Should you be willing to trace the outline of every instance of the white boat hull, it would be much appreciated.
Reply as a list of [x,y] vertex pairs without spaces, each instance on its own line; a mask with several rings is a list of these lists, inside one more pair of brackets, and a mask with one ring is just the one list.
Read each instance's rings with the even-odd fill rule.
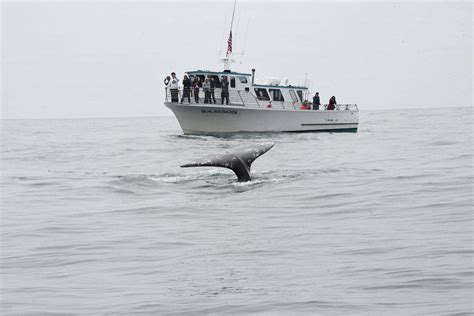
[[185,134],[217,134],[247,132],[304,132],[317,131],[340,132],[356,132],[358,127],[358,111],[354,110],[336,110],[332,111],[322,110],[300,110],[278,109],[254,108],[236,105],[192,104],[184,104],[165,102],[165,105],[172,110]]

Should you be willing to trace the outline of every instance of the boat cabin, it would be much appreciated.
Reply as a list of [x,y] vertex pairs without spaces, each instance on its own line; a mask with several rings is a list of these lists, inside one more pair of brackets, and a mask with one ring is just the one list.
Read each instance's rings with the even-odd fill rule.
[[[299,107],[304,101],[309,99],[309,95],[308,88],[303,86],[281,85],[278,79],[268,82],[268,84],[255,84],[254,69],[251,73],[242,73],[229,71],[225,70],[221,72],[217,72],[205,70],[187,71],[186,73],[192,82],[195,77],[200,77],[201,84],[207,78],[212,77],[215,83],[216,93],[216,97],[220,97],[221,80],[223,76],[226,76],[229,83],[229,92],[231,103],[237,105],[248,105],[253,98],[253,102],[261,106],[271,104],[271,106],[284,108],[289,105],[291,107]],[[248,96],[249,93],[252,97]]]

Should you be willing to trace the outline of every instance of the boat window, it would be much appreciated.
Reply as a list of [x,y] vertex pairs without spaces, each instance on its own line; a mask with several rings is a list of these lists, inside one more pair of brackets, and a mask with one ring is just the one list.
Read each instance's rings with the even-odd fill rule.
[[303,94],[302,90],[297,90],[297,93],[301,102],[303,102]]
[[231,77],[230,83],[230,87],[233,88],[237,87],[236,86],[236,81],[235,77]]
[[239,77],[240,82],[243,84],[249,83],[248,82],[246,77],[245,77]]
[[273,101],[284,101],[284,98],[282,94],[280,89],[269,89],[270,93],[272,96]]
[[269,101],[270,99],[267,90],[263,88],[255,88],[255,92],[258,99],[258,100],[265,101]]
[[294,102],[298,102],[298,99],[294,90],[289,90],[290,95],[293,101]]
[[196,77],[199,77],[201,83],[204,82],[204,81],[206,77],[205,75],[196,75]]

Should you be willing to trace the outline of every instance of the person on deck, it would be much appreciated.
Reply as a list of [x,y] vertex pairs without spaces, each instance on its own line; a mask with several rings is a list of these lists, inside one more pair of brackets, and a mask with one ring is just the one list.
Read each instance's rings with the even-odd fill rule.
[[319,92],[316,92],[316,93],[313,98],[313,110],[319,110],[319,106],[321,105],[320,100]]
[[335,110],[335,108],[337,104],[335,96],[332,96],[329,101],[327,108],[327,110]]
[[171,77],[170,76],[166,76],[164,80],[165,87],[167,87],[171,79]]
[[209,78],[206,78],[202,86],[205,96],[204,103],[206,104],[211,103],[211,82],[210,84]]
[[200,78],[197,76],[195,76],[192,84],[193,90],[195,103],[199,103],[199,96],[200,82]]
[[171,102],[179,102],[179,80],[174,72],[172,72],[171,75],[171,79],[168,84],[168,88],[170,89],[171,97]]
[[185,76],[184,74],[183,83],[183,97],[182,95],[181,103],[183,103],[184,98],[186,98],[188,99],[188,103],[191,103],[190,93],[191,85],[191,81],[186,74]]
[[213,77],[209,77],[210,79],[210,102],[211,104],[211,99],[213,103],[216,104],[215,91],[216,86],[216,82],[214,78]]
[[226,76],[223,76],[221,82],[221,104],[224,104],[224,99],[226,99],[226,105],[229,105],[229,83]]
[[166,97],[168,94],[168,86],[171,79],[171,77],[170,76],[166,76],[164,80],[165,89]]

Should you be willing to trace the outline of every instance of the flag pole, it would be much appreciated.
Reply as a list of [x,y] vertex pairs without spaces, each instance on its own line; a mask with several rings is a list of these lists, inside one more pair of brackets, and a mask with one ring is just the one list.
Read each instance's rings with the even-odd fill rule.
[[234,4],[231,22],[230,26],[230,30],[229,37],[227,42],[227,46],[226,57],[223,59],[224,63],[224,69],[229,71],[230,67],[232,51],[232,31],[235,13],[236,5],[236,1],[238,0],[234,0]]
[[230,28],[230,32],[232,32],[233,23],[234,19],[236,4],[236,0],[234,0],[234,4],[232,17],[231,22]]

